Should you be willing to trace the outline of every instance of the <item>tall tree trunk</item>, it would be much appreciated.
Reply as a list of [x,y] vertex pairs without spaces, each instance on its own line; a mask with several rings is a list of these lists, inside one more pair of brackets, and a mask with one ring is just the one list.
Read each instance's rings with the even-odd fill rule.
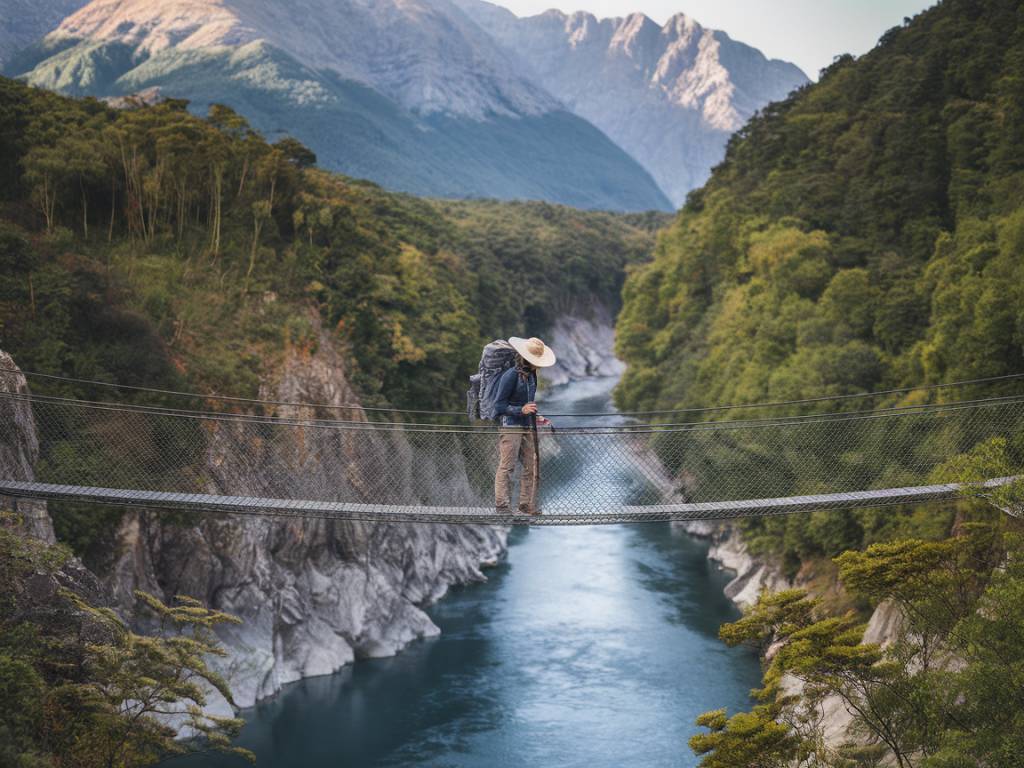
[[211,234],[210,249],[212,254],[215,258],[220,252],[223,184],[224,172],[223,165],[218,163],[212,169],[212,192],[213,198],[211,202],[212,208]]
[[112,243],[112,237],[114,228],[116,205],[116,181],[112,179],[111,200],[110,207],[111,211],[108,232],[108,243]]
[[88,231],[87,195],[86,195],[83,182],[80,175],[79,180],[80,191],[82,196],[83,218],[83,235],[84,239],[88,239],[89,234]]

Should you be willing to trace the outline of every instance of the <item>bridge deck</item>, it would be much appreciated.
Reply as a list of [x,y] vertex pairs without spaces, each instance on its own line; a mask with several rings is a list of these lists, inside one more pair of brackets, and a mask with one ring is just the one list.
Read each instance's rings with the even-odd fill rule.
[[[818,509],[845,509],[942,500],[955,496],[961,487],[955,484],[927,485],[854,492],[697,503],[678,503],[643,506],[621,506],[607,510],[550,508],[545,515],[499,514],[489,507],[398,506],[332,501],[300,500],[166,492],[52,484],[26,481],[0,480],[0,495],[43,500],[59,500],[219,513],[363,520],[375,522],[416,522],[509,525],[579,525],[636,522],[713,520],[742,517],[778,515]],[[1001,485],[1013,478],[997,478],[984,485]]]

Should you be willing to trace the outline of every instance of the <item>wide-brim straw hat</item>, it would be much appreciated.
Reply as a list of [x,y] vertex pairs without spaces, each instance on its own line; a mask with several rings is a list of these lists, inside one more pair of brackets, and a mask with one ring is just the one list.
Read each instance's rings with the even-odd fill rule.
[[524,359],[536,367],[540,368],[552,366],[556,361],[555,353],[550,347],[546,346],[541,339],[534,337],[527,339],[516,337],[510,337],[509,342]]

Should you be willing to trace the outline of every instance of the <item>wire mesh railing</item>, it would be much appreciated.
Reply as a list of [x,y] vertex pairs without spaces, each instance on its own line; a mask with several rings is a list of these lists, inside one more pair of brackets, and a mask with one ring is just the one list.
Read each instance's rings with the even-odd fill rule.
[[625,422],[539,431],[540,465],[539,518],[496,513],[493,498],[499,431],[492,425],[367,420],[357,409],[345,412],[290,404],[273,407],[273,415],[127,404],[28,394],[25,388],[1,387],[0,397],[30,410],[40,447],[34,478],[0,476],[0,494],[256,513],[445,522],[562,524],[678,519],[703,519],[914,502],[952,496],[957,488],[934,480],[932,471],[945,461],[994,436],[1014,440],[1024,432],[1024,393],[864,411],[788,415],[724,421]]

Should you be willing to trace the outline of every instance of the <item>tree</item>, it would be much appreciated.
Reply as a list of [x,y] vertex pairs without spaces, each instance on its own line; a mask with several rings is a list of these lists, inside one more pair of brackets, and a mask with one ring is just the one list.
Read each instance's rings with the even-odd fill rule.
[[315,153],[297,140],[291,137],[285,137],[274,143],[273,146],[282,152],[289,163],[300,169],[304,169],[314,166],[317,161],[317,157]]
[[[85,658],[86,680],[64,690],[60,695],[87,712],[92,742],[87,752],[100,757],[99,765],[114,766],[146,765],[170,755],[182,754],[200,749],[218,749],[251,758],[250,752],[230,745],[244,723],[237,718],[208,715],[203,709],[208,703],[207,689],[214,689],[231,703],[231,693],[225,680],[209,666],[208,657],[226,655],[213,632],[218,624],[241,622],[235,617],[205,608],[198,600],[184,596],[176,597],[177,606],[169,607],[148,593],[136,591],[137,600],[157,618],[153,634],[141,635],[130,631],[111,610],[94,608],[70,594],[69,598],[79,607],[110,627],[113,641],[87,646]],[[203,738],[200,743],[178,740],[181,732]]]
[[88,212],[89,188],[105,176],[107,169],[102,146],[96,138],[88,134],[84,136],[75,136],[62,139],[56,149],[64,155],[67,165],[67,171],[77,182],[82,209],[82,226],[83,236],[88,238]]
[[[801,589],[762,595],[755,607],[739,621],[722,626],[720,635],[729,645],[747,643],[768,655],[763,688],[754,693],[762,704],[727,719],[722,711],[707,712],[698,722],[712,731],[693,738],[691,745],[708,768],[793,765],[810,758],[815,764],[839,767],[894,764],[907,768],[948,768],[965,765],[1011,768],[1024,756],[1024,537],[1014,516],[1024,501],[1024,484],[1020,480],[986,488],[986,479],[1021,475],[1020,457],[1006,440],[996,439],[979,445],[936,470],[936,482],[958,482],[969,505],[959,514],[954,536],[938,541],[907,539],[875,544],[862,551],[848,551],[836,558],[842,585],[853,597],[891,612],[899,629],[884,648],[862,643],[863,627],[853,613],[831,617]],[[826,700],[838,701],[855,718],[850,743],[836,745],[825,742],[819,715]]]
[[61,185],[66,177],[67,171],[65,159],[56,146],[35,146],[26,154],[23,160],[26,181],[30,187],[32,197],[44,218],[47,232],[52,234],[55,224],[56,208]]
[[[211,689],[232,700],[227,684],[209,665],[209,657],[225,655],[214,633],[219,624],[239,622],[235,617],[208,609],[192,598],[179,597],[172,608],[147,593],[136,593],[141,605],[155,617],[152,634],[133,633],[111,609],[94,606],[83,596],[90,588],[82,582],[82,568],[71,563],[67,550],[21,536],[16,518],[7,513],[0,522],[0,576],[6,588],[0,604],[0,734],[4,737],[0,758],[19,766],[74,765],[83,768],[128,768],[148,765],[174,754],[213,749],[252,758],[249,753],[230,744],[243,723],[238,719],[212,716],[203,712]],[[176,738],[182,732],[202,737],[191,741]],[[25,587],[29,575],[38,581],[32,590]],[[39,578],[47,579],[47,589],[40,589]]]

